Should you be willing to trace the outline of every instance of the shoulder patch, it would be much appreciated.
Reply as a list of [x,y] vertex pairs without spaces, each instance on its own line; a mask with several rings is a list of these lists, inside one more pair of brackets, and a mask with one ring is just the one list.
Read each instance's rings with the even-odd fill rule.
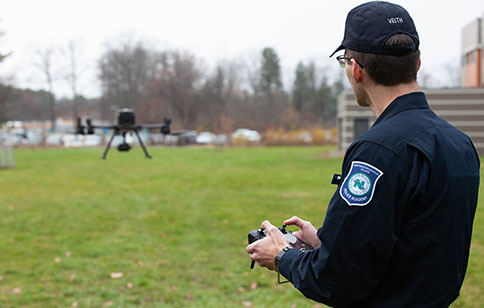
[[340,196],[347,202],[349,206],[365,206],[372,200],[377,182],[383,174],[379,169],[367,163],[358,161],[353,161],[349,172],[340,188]]

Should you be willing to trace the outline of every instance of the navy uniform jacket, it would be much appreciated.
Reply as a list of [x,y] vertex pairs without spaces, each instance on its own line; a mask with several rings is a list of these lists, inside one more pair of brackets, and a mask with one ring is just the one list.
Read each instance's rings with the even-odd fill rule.
[[305,253],[293,248],[283,255],[279,268],[280,273],[307,297],[331,306],[342,307],[446,307],[457,298],[466,270],[469,253],[473,220],[476,208],[479,183],[479,158],[469,138],[433,113],[429,108],[425,95],[419,91],[399,97],[388,106],[378,118],[372,128],[352,144],[346,152],[342,168],[343,179],[329,204],[324,222],[317,234],[322,243],[319,248]]

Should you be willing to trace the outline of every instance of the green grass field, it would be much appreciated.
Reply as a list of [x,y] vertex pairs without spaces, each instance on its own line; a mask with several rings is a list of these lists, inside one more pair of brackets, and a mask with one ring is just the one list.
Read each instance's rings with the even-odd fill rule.
[[[277,285],[277,274],[261,268],[249,270],[250,260],[245,252],[248,231],[260,226],[261,220],[268,219],[277,225],[290,216],[297,215],[311,221],[318,226],[322,224],[327,204],[335,189],[330,183],[332,174],[340,171],[342,158],[324,158],[323,154],[333,148],[315,147],[256,147],[252,148],[149,148],[154,159],[146,160],[138,147],[128,153],[110,152],[106,161],[100,159],[103,149],[19,149],[15,151],[17,168],[0,171],[0,307],[324,307],[305,298],[289,284]],[[468,271],[460,297],[453,307],[482,307],[484,298],[484,213],[478,209],[475,222],[471,255]],[[481,187],[480,206],[484,204],[484,192]],[[111,273],[122,273],[122,278],[112,278]]]

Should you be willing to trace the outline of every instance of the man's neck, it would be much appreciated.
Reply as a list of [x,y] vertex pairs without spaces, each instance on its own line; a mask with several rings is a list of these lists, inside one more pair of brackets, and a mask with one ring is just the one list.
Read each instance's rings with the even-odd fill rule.
[[402,84],[395,86],[390,87],[386,86],[376,85],[369,91],[367,93],[370,101],[369,106],[372,111],[375,115],[378,118],[383,111],[398,97],[407,94],[414,92],[419,92],[420,90],[416,82],[406,84]]

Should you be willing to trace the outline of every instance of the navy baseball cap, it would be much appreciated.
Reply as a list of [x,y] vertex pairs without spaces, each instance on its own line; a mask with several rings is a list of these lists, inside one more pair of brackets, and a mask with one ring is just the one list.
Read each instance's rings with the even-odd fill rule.
[[[358,6],[353,9],[348,13],[345,26],[345,31],[343,40],[341,44],[331,55],[331,58],[336,52],[347,48],[359,52],[377,54],[398,56],[407,54],[418,50],[419,46],[419,38],[413,20],[405,9],[399,5],[382,1],[371,1]],[[392,36],[398,34],[405,34],[411,37],[414,42],[412,45],[398,46],[385,46],[386,41]]]

